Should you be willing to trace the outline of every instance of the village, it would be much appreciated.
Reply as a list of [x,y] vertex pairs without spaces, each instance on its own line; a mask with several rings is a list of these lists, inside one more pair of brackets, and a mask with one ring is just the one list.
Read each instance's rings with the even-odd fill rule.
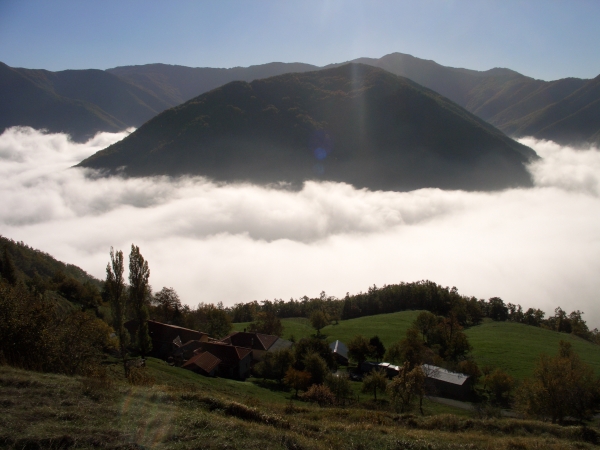
[[[207,377],[219,377],[242,381],[251,376],[255,365],[263,361],[267,354],[293,348],[295,343],[278,336],[246,331],[236,331],[221,339],[212,338],[206,333],[152,320],[147,321],[149,335],[152,341],[152,349],[148,356],[159,358],[171,364]],[[473,381],[471,376],[461,373],[453,372],[443,368],[429,364],[422,364],[421,368],[425,376],[425,385],[427,394],[461,400],[472,399]],[[362,381],[364,376],[375,371],[383,373],[389,380],[400,375],[401,367],[388,362],[360,361],[356,367],[349,368],[350,364],[347,345],[337,340],[329,344],[330,351],[337,365],[345,367],[348,371],[349,379],[353,381]],[[133,337],[137,331],[137,321],[131,320],[124,325]],[[332,375],[339,375],[339,370]]]

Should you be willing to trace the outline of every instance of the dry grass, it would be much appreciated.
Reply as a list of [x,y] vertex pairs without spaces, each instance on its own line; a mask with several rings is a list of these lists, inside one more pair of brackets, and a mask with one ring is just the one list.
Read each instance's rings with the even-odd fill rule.
[[132,385],[123,380],[99,377],[93,378],[76,378],[22,371],[0,365],[0,447],[12,449],[62,449],[73,448],[120,449],[148,448],[159,449],[328,449],[332,448],[361,449],[576,449],[593,448],[599,434],[595,428],[561,427],[547,423],[509,419],[484,420],[450,415],[399,415],[386,411],[351,408],[322,408],[299,402],[269,402],[254,396],[225,394],[209,385],[179,384]]

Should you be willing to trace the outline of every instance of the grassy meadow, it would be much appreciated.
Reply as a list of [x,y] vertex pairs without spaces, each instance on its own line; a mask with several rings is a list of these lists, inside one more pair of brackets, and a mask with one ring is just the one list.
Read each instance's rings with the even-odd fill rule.
[[[563,340],[571,342],[575,350],[585,362],[591,365],[600,376],[600,347],[573,335],[561,333],[527,325],[509,322],[496,322],[486,319],[482,324],[465,330],[473,350],[473,355],[480,368],[488,365],[502,368],[517,379],[522,379],[532,374],[536,361],[542,353],[553,355],[557,354],[559,341]],[[361,334],[368,338],[378,335],[386,347],[395,342],[404,338],[406,331],[421,311],[405,311],[393,313],[369,316],[342,321],[338,324],[325,327],[321,332],[329,343],[337,339],[347,343],[354,335]],[[288,338],[293,335],[297,339],[310,336],[316,333],[306,318],[281,319],[284,327],[283,337]],[[234,331],[241,331],[249,326],[249,323],[235,323]]]
[[392,411],[384,400],[375,403],[370,400],[344,407],[321,407],[290,399],[291,392],[261,387],[258,380],[243,382],[203,377],[154,359],[148,359],[146,385],[132,386],[125,382],[119,365],[107,365],[109,376],[103,379],[44,374],[0,366],[0,447],[12,449],[65,449],[69,448],[120,449],[326,449],[334,448],[367,449],[590,449],[599,436],[595,429],[578,426],[560,426],[541,422],[512,419],[478,419],[465,411],[426,402],[424,417],[416,412],[401,415]]

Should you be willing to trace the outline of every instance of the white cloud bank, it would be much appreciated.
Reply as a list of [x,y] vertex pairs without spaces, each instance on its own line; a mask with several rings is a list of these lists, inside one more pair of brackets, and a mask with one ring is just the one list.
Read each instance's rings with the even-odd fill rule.
[[29,128],[12,128],[0,136],[0,234],[43,250],[63,261],[72,263],[103,279],[110,245],[127,253],[134,242],[149,261],[154,289],[172,285],[187,304],[223,301],[226,305],[244,301],[317,295],[322,290],[336,297],[365,290],[370,286],[429,279],[443,285],[457,286],[462,294],[486,298],[500,295],[505,301],[552,311],[558,305],[567,310],[583,310],[590,326],[600,326],[600,153],[597,149],[577,150],[531,139],[522,140],[544,158],[530,167],[537,187],[485,193],[424,189],[407,193],[362,191],[340,183],[307,183],[301,191],[293,192],[250,185],[217,185],[199,177],[123,179],[94,177],[92,172],[68,167],[127,135],[102,133],[84,145],[70,142],[64,134],[44,134]]

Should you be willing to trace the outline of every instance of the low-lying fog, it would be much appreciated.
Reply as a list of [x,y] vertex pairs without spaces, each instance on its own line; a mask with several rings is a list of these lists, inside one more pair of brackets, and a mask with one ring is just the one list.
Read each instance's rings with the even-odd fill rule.
[[126,135],[103,133],[84,144],[71,143],[65,135],[44,133],[28,128],[12,128],[0,136],[0,234],[42,250],[63,261],[75,264],[97,277],[104,278],[111,245],[128,255],[131,243],[139,245],[150,266],[152,287],[173,286],[187,304],[222,301],[226,305],[254,300],[315,296],[321,291],[340,297],[372,286],[429,279],[445,286],[456,286],[462,294],[486,298],[497,296],[525,307],[539,307],[550,313],[559,305],[568,311],[583,310],[591,328],[600,326],[600,151],[594,149],[577,150],[531,139],[520,141],[534,148],[543,159],[530,167],[537,187],[485,193],[425,189],[405,193],[358,190],[346,184],[308,182],[300,192],[247,185],[218,185],[201,178],[148,178],[140,179],[98,178],[90,171],[68,168]]

